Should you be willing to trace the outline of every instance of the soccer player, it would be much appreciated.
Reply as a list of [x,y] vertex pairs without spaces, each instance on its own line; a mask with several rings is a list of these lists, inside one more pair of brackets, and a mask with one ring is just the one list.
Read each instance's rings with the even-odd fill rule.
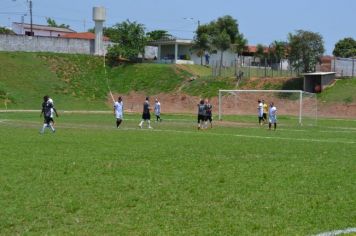
[[52,112],[53,111],[56,115],[58,118],[58,114],[56,110],[53,105],[53,104],[54,103],[49,101],[49,97],[47,95],[43,97],[42,110],[40,116],[41,118],[43,113],[44,117],[44,123],[42,128],[40,132],[42,135],[45,131],[45,128],[48,127],[52,130],[53,134],[55,132],[55,128],[52,125],[52,123],[53,119],[51,118]]
[[161,122],[162,120],[160,116],[161,110],[161,105],[157,98],[156,97],[155,102],[154,110],[156,117],[156,122],[160,121]]
[[205,122],[206,111],[206,107],[204,103],[204,100],[201,100],[199,104],[197,104],[198,108],[198,120],[197,118],[198,124],[198,130],[203,129],[201,128],[205,128],[203,126],[203,122]]
[[[54,109],[54,101],[50,98],[49,97],[47,102],[52,104],[50,119],[50,121],[54,129],[55,125],[54,116],[56,113]],[[57,115],[58,117],[58,114]]]
[[114,114],[116,118],[116,126],[118,129],[121,123],[122,123],[123,117],[123,103],[122,98],[123,97],[119,96],[116,102],[115,101],[113,108],[114,106],[113,112],[114,110]]
[[209,101],[210,100],[206,99],[205,104],[206,113],[205,120],[205,127],[207,127],[207,123],[209,120],[210,126],[211,129],[212,127],[212,106]]
[[270,105],[269,112],[269,130],[271,130],[272,123],[273,125],[274,123],[274,130],[276,130],[277,126],[277,110],[276,105],[275,107],[273,101]]
[[258,105],[257,109],[258,113],[258,121],[261,126],[262,126],[263,116],[263,105],[261,101],[262,100],[258,100]]
[[266,123],[267,123],[267,117],[268,109],[268,105],[264,102],[266,101],[262,100],[263,108],[263,122]]
[[148,125],[148,128],[151,129],[152,129],[151,125],[150,124],[150,110],[151,110],[149,102],[149,97],[146,97],[146,99],[143,105],[142,121],[140,122],[139,126],[141,129],[144,122],[145,121],[147,121]]

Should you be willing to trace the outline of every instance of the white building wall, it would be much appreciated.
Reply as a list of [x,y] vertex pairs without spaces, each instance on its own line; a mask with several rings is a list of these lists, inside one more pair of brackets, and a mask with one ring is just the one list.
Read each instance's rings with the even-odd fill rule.
[[[233,62],[234,64],[237,56],[236,55],[236,54],[229,50],[228,50],[224,52],[223,57],[223,65],[226,66],[231,66],[232,64]],[[221,62],[220,61],[221,55],[219,50],[217,53],[209,54],[210,55],[209,62],[210,65],[217,63]],[[191,60],[195,62],[193,63],[200,65],[201,63],[201,58],[197,56],[195,52],[191,53]],[[205,60],[205,56],[203,56],[203,62],[204,66],[206,64]]]

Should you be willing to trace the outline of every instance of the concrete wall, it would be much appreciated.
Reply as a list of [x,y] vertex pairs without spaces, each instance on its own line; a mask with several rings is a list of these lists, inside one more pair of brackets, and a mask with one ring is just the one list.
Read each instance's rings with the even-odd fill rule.
[[0,35],[0,51],[14,51],[37,52],[48,52],[67,53],[90,54],[94,54],[94,40],[76,39],[68,39],[64,38],[52,37],[32,36],[34,37],[19,35]]
[[321,82],[322,90],[328,86],[332,83],[334,82],[335,78],[335,74],[326,74],[328,75],[323,75],[321,79]]

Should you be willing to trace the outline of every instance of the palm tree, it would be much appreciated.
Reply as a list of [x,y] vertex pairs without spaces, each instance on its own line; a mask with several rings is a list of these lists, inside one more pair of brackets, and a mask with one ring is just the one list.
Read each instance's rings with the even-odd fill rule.
[[286,47],[287,43],[282,41],[273,41],[271,45],[270,46],[270,53],[271,57],[275,60],[275,62],[280,64],[281,67],[281,63],[282,59],[284,59],[286,55]]
[[197,56],[200,57],[201,61],[201,65],[203,65],[203,56],[205,52],[205,51],[209,51],[210,48],[209,43],[209,38],[207,34],[205,33],[201,33],[203,34],[200,34],[195,37],[195,41],[192,47],[192,50],[196,52]]

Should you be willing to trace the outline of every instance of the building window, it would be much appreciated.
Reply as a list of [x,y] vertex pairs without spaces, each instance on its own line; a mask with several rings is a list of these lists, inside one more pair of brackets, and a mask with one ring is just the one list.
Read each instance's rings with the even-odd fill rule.
[[34,32],[31,33],[30,31],[25,31],[25,35],[28,36],[34,36]]

